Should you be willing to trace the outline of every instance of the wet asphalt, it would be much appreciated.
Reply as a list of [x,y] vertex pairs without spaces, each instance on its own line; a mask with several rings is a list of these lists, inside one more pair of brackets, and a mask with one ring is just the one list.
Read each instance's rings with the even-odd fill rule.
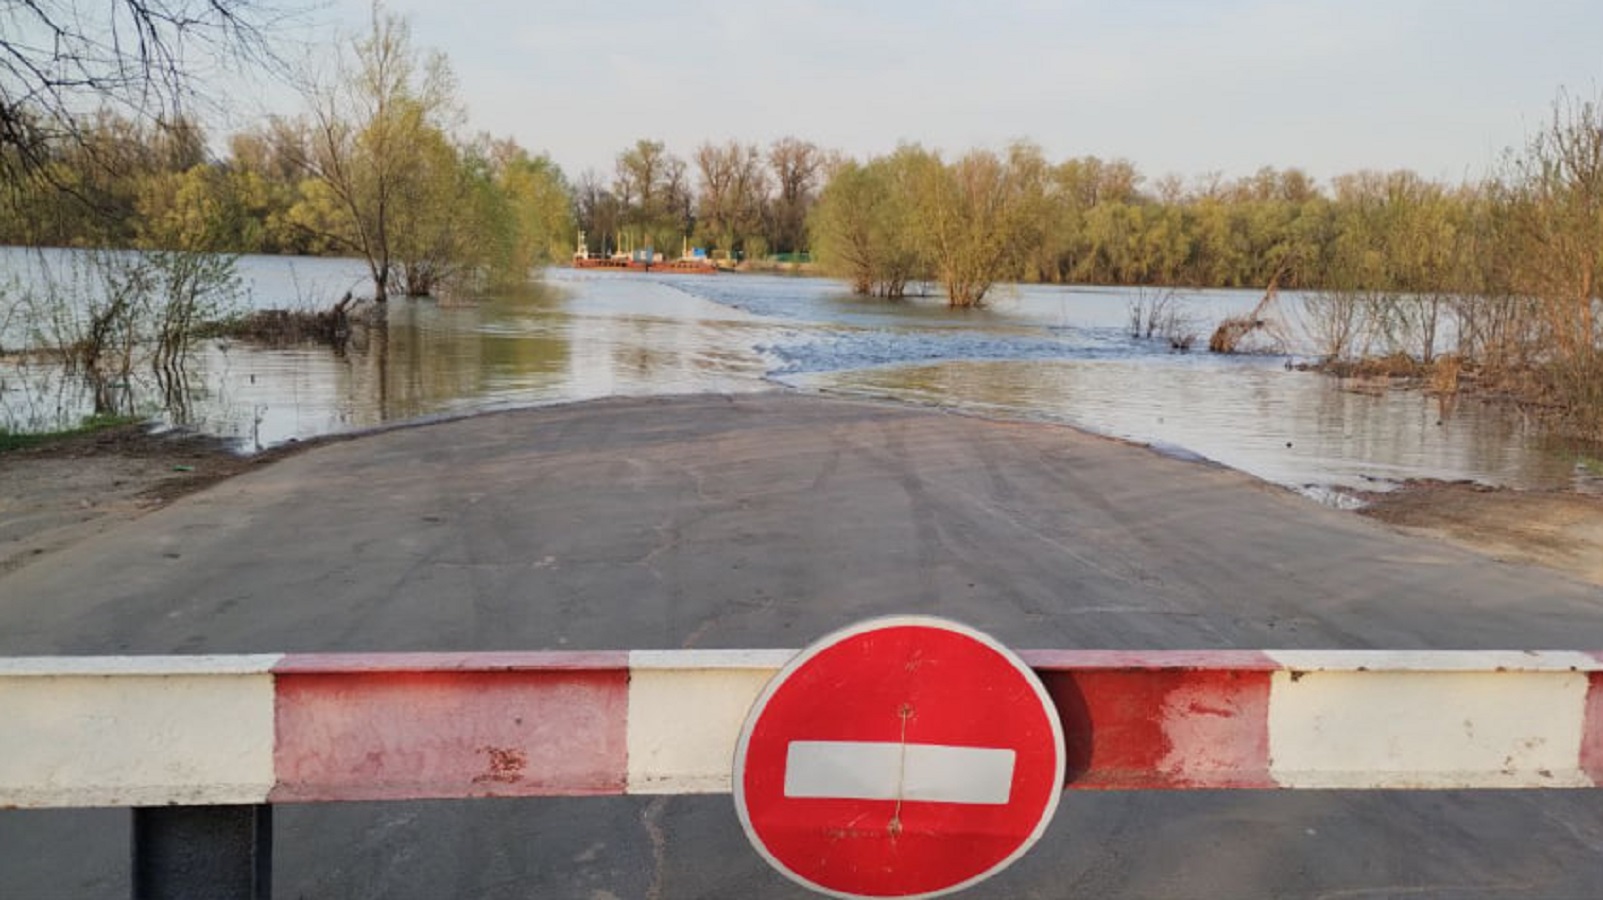
[[[319,447],[218,486],[0,578],[0,654],[798,647],[834,628],[874,614],[918,612],[959,618],[1017,648],[1394,648],[1603,649],[1603,590],[1539,570],[1510,566],[1319,505],[1241,474],[1056,426],[989,421],[930,410],[775,393],[608,401],[487,415],[394,430]],[[1208,898],[1592,898],[1603,896],[1603,791],[1405,792],[1235,792],[1069,792],[1044,839],[1023,861],[963,897]],[[498,800],[276,807],[275,897],[667,898],[804,896],[749,850],[727,796]],[[0,812],[0,899],[127,897],[127,810]]]

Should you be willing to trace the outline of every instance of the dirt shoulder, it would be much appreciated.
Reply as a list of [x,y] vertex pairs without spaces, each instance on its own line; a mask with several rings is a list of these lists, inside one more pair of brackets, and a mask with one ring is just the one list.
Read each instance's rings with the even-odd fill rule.
[[132,425],[95,431],[0,454],[0,578],[51,552],[68,547],[205,487],[300,451],[306,445],[294,444],[249,458],[236,455],[215,439],[190,435],[148,434],[142,426]]
[[1434,536],[1505,561],[1546,567],[1603,586],[1603,497],[1567,492],[1521,491],[1489,488],[1469,483],[1413,482],[1391,492],[1364,495],[1369,504],[1361,514],[1409,531]]
[[[293,444],[251,457],[237,456],[213,438],[151,434],[136,425],[104,430],[0,454],[0,578],[44,556],[94,536],[215,483],[294,454],[318,442]],[[1411,532],[1433,536],[1502,560],[1549,568],[1603,586],[1603,497],[1561,492],[1527,492],[1488,488],[1469,483],[1412,482],[1392,492],[1368,494],[1364,515]]]

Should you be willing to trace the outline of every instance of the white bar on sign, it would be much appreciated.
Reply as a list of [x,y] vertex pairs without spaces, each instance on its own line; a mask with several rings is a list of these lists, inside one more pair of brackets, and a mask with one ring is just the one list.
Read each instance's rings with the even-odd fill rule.
[[1010,797],[1016,753],[1010,749],[882,742],[792,741],[788,747],[785,778],[785,797],[803,798],[924,801],[966,804],[1006,804]]

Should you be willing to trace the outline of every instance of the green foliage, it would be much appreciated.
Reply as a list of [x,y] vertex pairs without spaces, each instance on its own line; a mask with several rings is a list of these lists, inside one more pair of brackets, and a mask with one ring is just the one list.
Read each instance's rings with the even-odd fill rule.
[[987,151],[973,151],[952,164],[942,165],[937,157],[926,158],[916,167],[913,204],[938,277],[946,290],[949,304],[956,307],[980,306],[993,283],[1017,277],[1028,248],[1038,243],[1045,203],[1045,166],[1036,147],[1017,145],[1005,159]]
[[825,271],[849,281],[854,292],[896,299],[903,296],[910,282],[928,277],[931,271],[930,259],[917,220],[914,189],[920,171],[930,166],[939,166],[939,161],[918,147],[907,147],[863,165],[848,161],[835,171],[807,220],[815,256]]
[[569,190],[561,171],[547,156],[533,156],[513,141],[482,138],[465,155],[471,190],[467,203],[473,223],[470,230],[479,246],[479,261],[490,284],[500,286],[524,284],[538,268],[567,253],[574,231]]
[[909,281],[933,277],[941,282],[952,306],[978,306],[994,282],[1020,276],[1033,249],[1040,246],[1045,227],[1048,168],[1035,147],[1023,144],[1012,147],[1006,157],[976,151],[951,164],[916,146],[903,146],[895,154],[860,165],[848,162],[834,171],[808,221],[814,250],[824,269],[849,281],[856,292],[895,298],[903,294]]
[[112,428],[123,427],[141,422],[140,417],[123,415],[95,414],[86,417],[75,427],[60,430],[43,432],[13,432],[4,427],[0,427],[0,454],[45,445],[62,440]]
[[398,282],[409,294],[427,293],[454,260],[443,236],[455,211],[449,204],[459,198],[461,181],[445,128],[455,114],[452,75],[443,57],[414,51],[407,22],[374,4],[370,32],[343,47],[336,78],[312,83],[304,92],[311,110],[306,119],[285,131],[302,136],[289,155],[306,176],[320,183],[320,191],[306,192],[317,207],[290,217],[298,226],[365,259],[370,272],[375,300],[384,302]]

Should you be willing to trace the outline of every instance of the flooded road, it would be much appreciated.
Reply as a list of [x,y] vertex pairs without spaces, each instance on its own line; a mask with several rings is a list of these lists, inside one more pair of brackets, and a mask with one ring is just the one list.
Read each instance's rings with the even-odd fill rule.
[[[268,348],[241,341],[206,341],[179,397],[162,396],[136,379],[126,389],[146,395],[140,408],[166,421],[230,439],[246,453],[291,440],[431,416],[618,396],[748,392],[788,388],[888,399],[973,413],[1058,422],[1220,463],[1336,503],[1332,488],[1381,489],[1409,478],[1465,479],[1524,488],[1599,487],[1592,463],[1551,444],[1516,411],[1337,380],[1287,368],[1294,355],[1236,356],[1170,352],[1167,341],[1134,339],[1127,332],[1131,305],[1153,297],[1138,290],[1021,286],[998,289],[986,310],[950,310],[935,296],[893,303],[850,296],[837,281],[778,276],[665,276],[552,269],[532,288],[458,307],[398,298],[389,304],[386,327],[363,332],[342,353],[318,346]],[[243,304],[257,308],[325,306],[350,288],[363,289],[364,269],[352,260],[242,258]],[[44,365],[0,368],[0,424],[21,430],[60,427],[94,410],[86,388]],[[1260,295],[1247,291],[1196,291],[1175,296],[1201,347],[1218,320],[1253,309]],[[1294,324],[1298,299],[1282,298]],[[1293,328],[1285,353],[1298,351]]]
[[387,329],[360,332],[343,354],[321,347],[269,350],[242,342],[209,342],[199,363],[211,392],[196,399],[188,413],[190,426],[239,441],[248,452],[285,441],[429,416],[619,396],[767,391],[766,362],[752,347],[771,339],[772,329],[756,318],[653,284],[618,280],[573,290],[566,286],[540,285],[515,295],[490,298],[476,305],[445,309],[430,301],[395,300],[389,304]]
[[804,376],[790,380],[799,385],[855,396],[878,396],[993,415],[1063,422],[1181,455],[1203,457],[1332,502],[1342,502],[1329,488],[1377,490],[1411,478],[1461,479],[1535,489],[1577,486],[1586,478],[1570,454],[1543,449],[1537,427],[1505,411],[1468,402],[1452,406],[1415,392],[1347,385],[1311,373],[1289,372],[1276,360],[1226,360],[1204,356],[1172,361],[1080,361],[966,362]]

